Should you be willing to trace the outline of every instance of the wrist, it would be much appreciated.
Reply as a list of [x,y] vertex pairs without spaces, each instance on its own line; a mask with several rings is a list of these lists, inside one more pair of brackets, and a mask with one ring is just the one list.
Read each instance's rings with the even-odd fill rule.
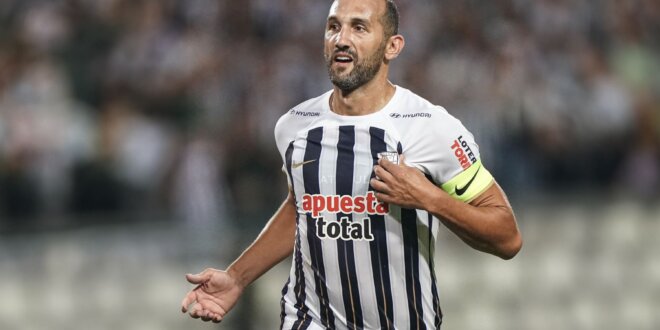
[[441,207],[443,203],[443,195],[444,191],[434,185],[432,185],[426,189],[426,193],[422,195],[423,197],[419,199],[422,205],[421,209],[425,210],[430,213],[435,214],[439,213],[441,211]]
[[245,272],[240,269],[237,265],[233,264],[227,268],[226,272],[235,282],[241,289],[242,290],[250,283],[248,279],[246,278],[245,273]]

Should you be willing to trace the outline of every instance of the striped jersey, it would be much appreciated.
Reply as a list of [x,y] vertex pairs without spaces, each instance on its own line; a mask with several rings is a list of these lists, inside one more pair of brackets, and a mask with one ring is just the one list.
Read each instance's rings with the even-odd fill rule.
[[384,108],[374,113],[361,116],[343,116],[330,111],[329,101],[332,91],[298,105],[280,118],[275,129],[276,141],[297,207],[294,253],[289,278],[282,291],[282,329],[438,329],[442,319],[434,268],[434,245],[441,222],[424,210],[407,209],[378,202],[368,181],[374,176],[373,167],[381,156],[397,162],[402,154],[407,165],[417,167],[433,182],[454,197],[468,202],[486,189],[494,180],[480,162],[478,148],[471,133],[444,109],[429,102],[406,89],[397,86],[394,95]]

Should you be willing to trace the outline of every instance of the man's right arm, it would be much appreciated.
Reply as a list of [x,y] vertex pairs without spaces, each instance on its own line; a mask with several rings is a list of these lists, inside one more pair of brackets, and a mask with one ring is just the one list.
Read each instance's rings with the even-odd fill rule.
[[227,272],[233,277],[244,287],[251,283],[275,265],[280,262],[292,253],[294,245],[296,224],[296,205],[292,192],[289,192],[287,197],[280,207],[266,225],[255,241],[243,252],[241,256],[237,259],[228,267]]
[[182,301],[182,312],[188,312],[192,318],[201,318],[205,321],[220,322],[233,307],[245,288],[264,273],[291,254],[294,246],[296,223],[295,218],[297,213],[294,196],[290,191],[287,198],[266,225],[255,241],[224,271],[210,268],[197,275],[189,274],[185,276],[189,282],[197,285],[193,290],[189,291]]

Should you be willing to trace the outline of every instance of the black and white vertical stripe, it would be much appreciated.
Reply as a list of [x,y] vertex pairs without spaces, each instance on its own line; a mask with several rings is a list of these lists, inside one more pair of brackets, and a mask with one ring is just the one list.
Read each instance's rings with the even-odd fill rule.
[[[390,290],[391,284],[388,258],[387,239],[387,234],[383,215],[370,215],[371,223],[374,236],[374,240],[370,242],[370,251],[372,268],[375,285],[375,294],[379,310],[379,318],[381,329],[392,329],[394,317],[392,291]],[[375,167],[378,161],[378,154],[387,151],[387,146],[385,140],[385,131],[378,128],[371,127],[369,130],[370,138],[370,148],[372,159],[372,163]],[[376,177],[373,171],[370,178]],[[370,185],[369,191],[374,191]]]
[[[339,221],[344,218],[352,222],[370,221],[374,241],[321,240],[316,236],[317,224],[311,213],[299,215],[294,255],[294,262],[290,280],[283,290],[287,302],[295,302],[297,319],[292,328],[307,329],[312,323],[327,329],[435,329],[440,325],[441,317],[432,261],[432,250],[438,227],[433,225],[436,220],[421,211],[392,207],[389,215],[347,214],[322,214],[326,222]],[[379,152],[401,150],[402,146],[381,127],[347,125],[315,127],[293,142],[286,154],[287,169],[296,198],[308,194],[364,196],[372,189],[369,184]],[[302,167],[292,168],[292,163],[303,163]]]
[[[359,329],[363,329],[362,308],[358,283],[358,278],[353,275],[357,274],[356,270],[354,246],[352,241],[345,241],[341,239],[337,241],[337,247],[339,266],[339,273],[342,285],[342,293],[346,318],[346,322],[349,330]],[[355,155],[353,150],[355,143],[355,126],[340,126],[337,147],[337,160],[335,180],[336,182],[336,195],[353,195],[353,180]],[[340,213],[336,215],[339,221],[344,218],[348,221],[353,221],[353,215]]]
[[[290,275],[281,291],[282,297],[280,301],[281,312],[280,317],[281,318],[280,329],[284,328],[285,316],[285,297],[287,294],[291,281],[291,277]],[[291,172],[291,165],[292,161],[291,157],[293,150],[293,142],[289,143],[289,144],[285,153],[285,167],[289,179],[289,183],[293,191],[293,182]],[[299,253],[299,250],[297,250],[299,236],[296,229],[296,236],[294,246],[294,262],[296,262],[297,253]],[[296,224],[298,224],[299,218],[298,214],[296,212]],[[293,267],[297,269],[297,263]]]
[[[294,324],[294,329],[298,329],[303,327],[307,327],[311,322],[311,318],[308,313],[308,308],[305,301],[306,297],[305,278],[302,259],[303,259],[301,248],[301,236],[297,226],[294,249],[295,281],[294,289],[295,299],[295,307],[297,311],[297,320]],[[286,151],[286,167],[290,178],[293,178],[292,173],[292,164],[293,142]],[[298,224],[300,220],[297,213],[296,217],[296,221]],[[291,179],[291,185],[293,190],[295,183]],[[284,318],[282,318],[282,327],[284,323]]]
[[435,247],[434,232],[433,234],[434,226],[433,227],[434,219],[429,213],[427,217],[429,240],[428,239],[429,252],[429,263],[431,278],[431,283],[432,301],[434,318],[433,321],[435,328],[439,328],[442,322],[442,314],[439,301],[439,298],[436,281],[434,255]]
[[[325,268],[323,254],[323,249],[320,241],[316,234],[316,222],[311,214],[307,214],[306,218],[307,232],[306,230],[307,241],[309,245],[311,265],[314,274],[315,292],[319,300],[319,305],[318,312],[320,315],[323,326],[331,328],[334,326],[334,316],[330,308],[328,300],[328,292],[325,281]],[[320,188],[319,172],[320,168],[320,159],[322,148],[323,128],[319,127],[308,132],[306,146],[303,161],[308,161],[312,162],[303,167],[303,177],[305,194],[320,194]]]
[[408,300],[409,329],[426,329],[423,316],[422,295],[419,270],[419,254],[417,230],[417,212],[413,209],[401,209],[401,223],[403,231],[404,254],[405,274],[405,283]]

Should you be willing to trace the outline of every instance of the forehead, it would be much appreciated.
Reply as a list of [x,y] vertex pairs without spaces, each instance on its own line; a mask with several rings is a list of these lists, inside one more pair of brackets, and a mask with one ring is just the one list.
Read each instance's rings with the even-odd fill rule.
[[359,18],[366,20],[377,20],[381,15],[385,8],[383,0],[335,0],[330,8],[329,14],[328,18],[346,19]]

